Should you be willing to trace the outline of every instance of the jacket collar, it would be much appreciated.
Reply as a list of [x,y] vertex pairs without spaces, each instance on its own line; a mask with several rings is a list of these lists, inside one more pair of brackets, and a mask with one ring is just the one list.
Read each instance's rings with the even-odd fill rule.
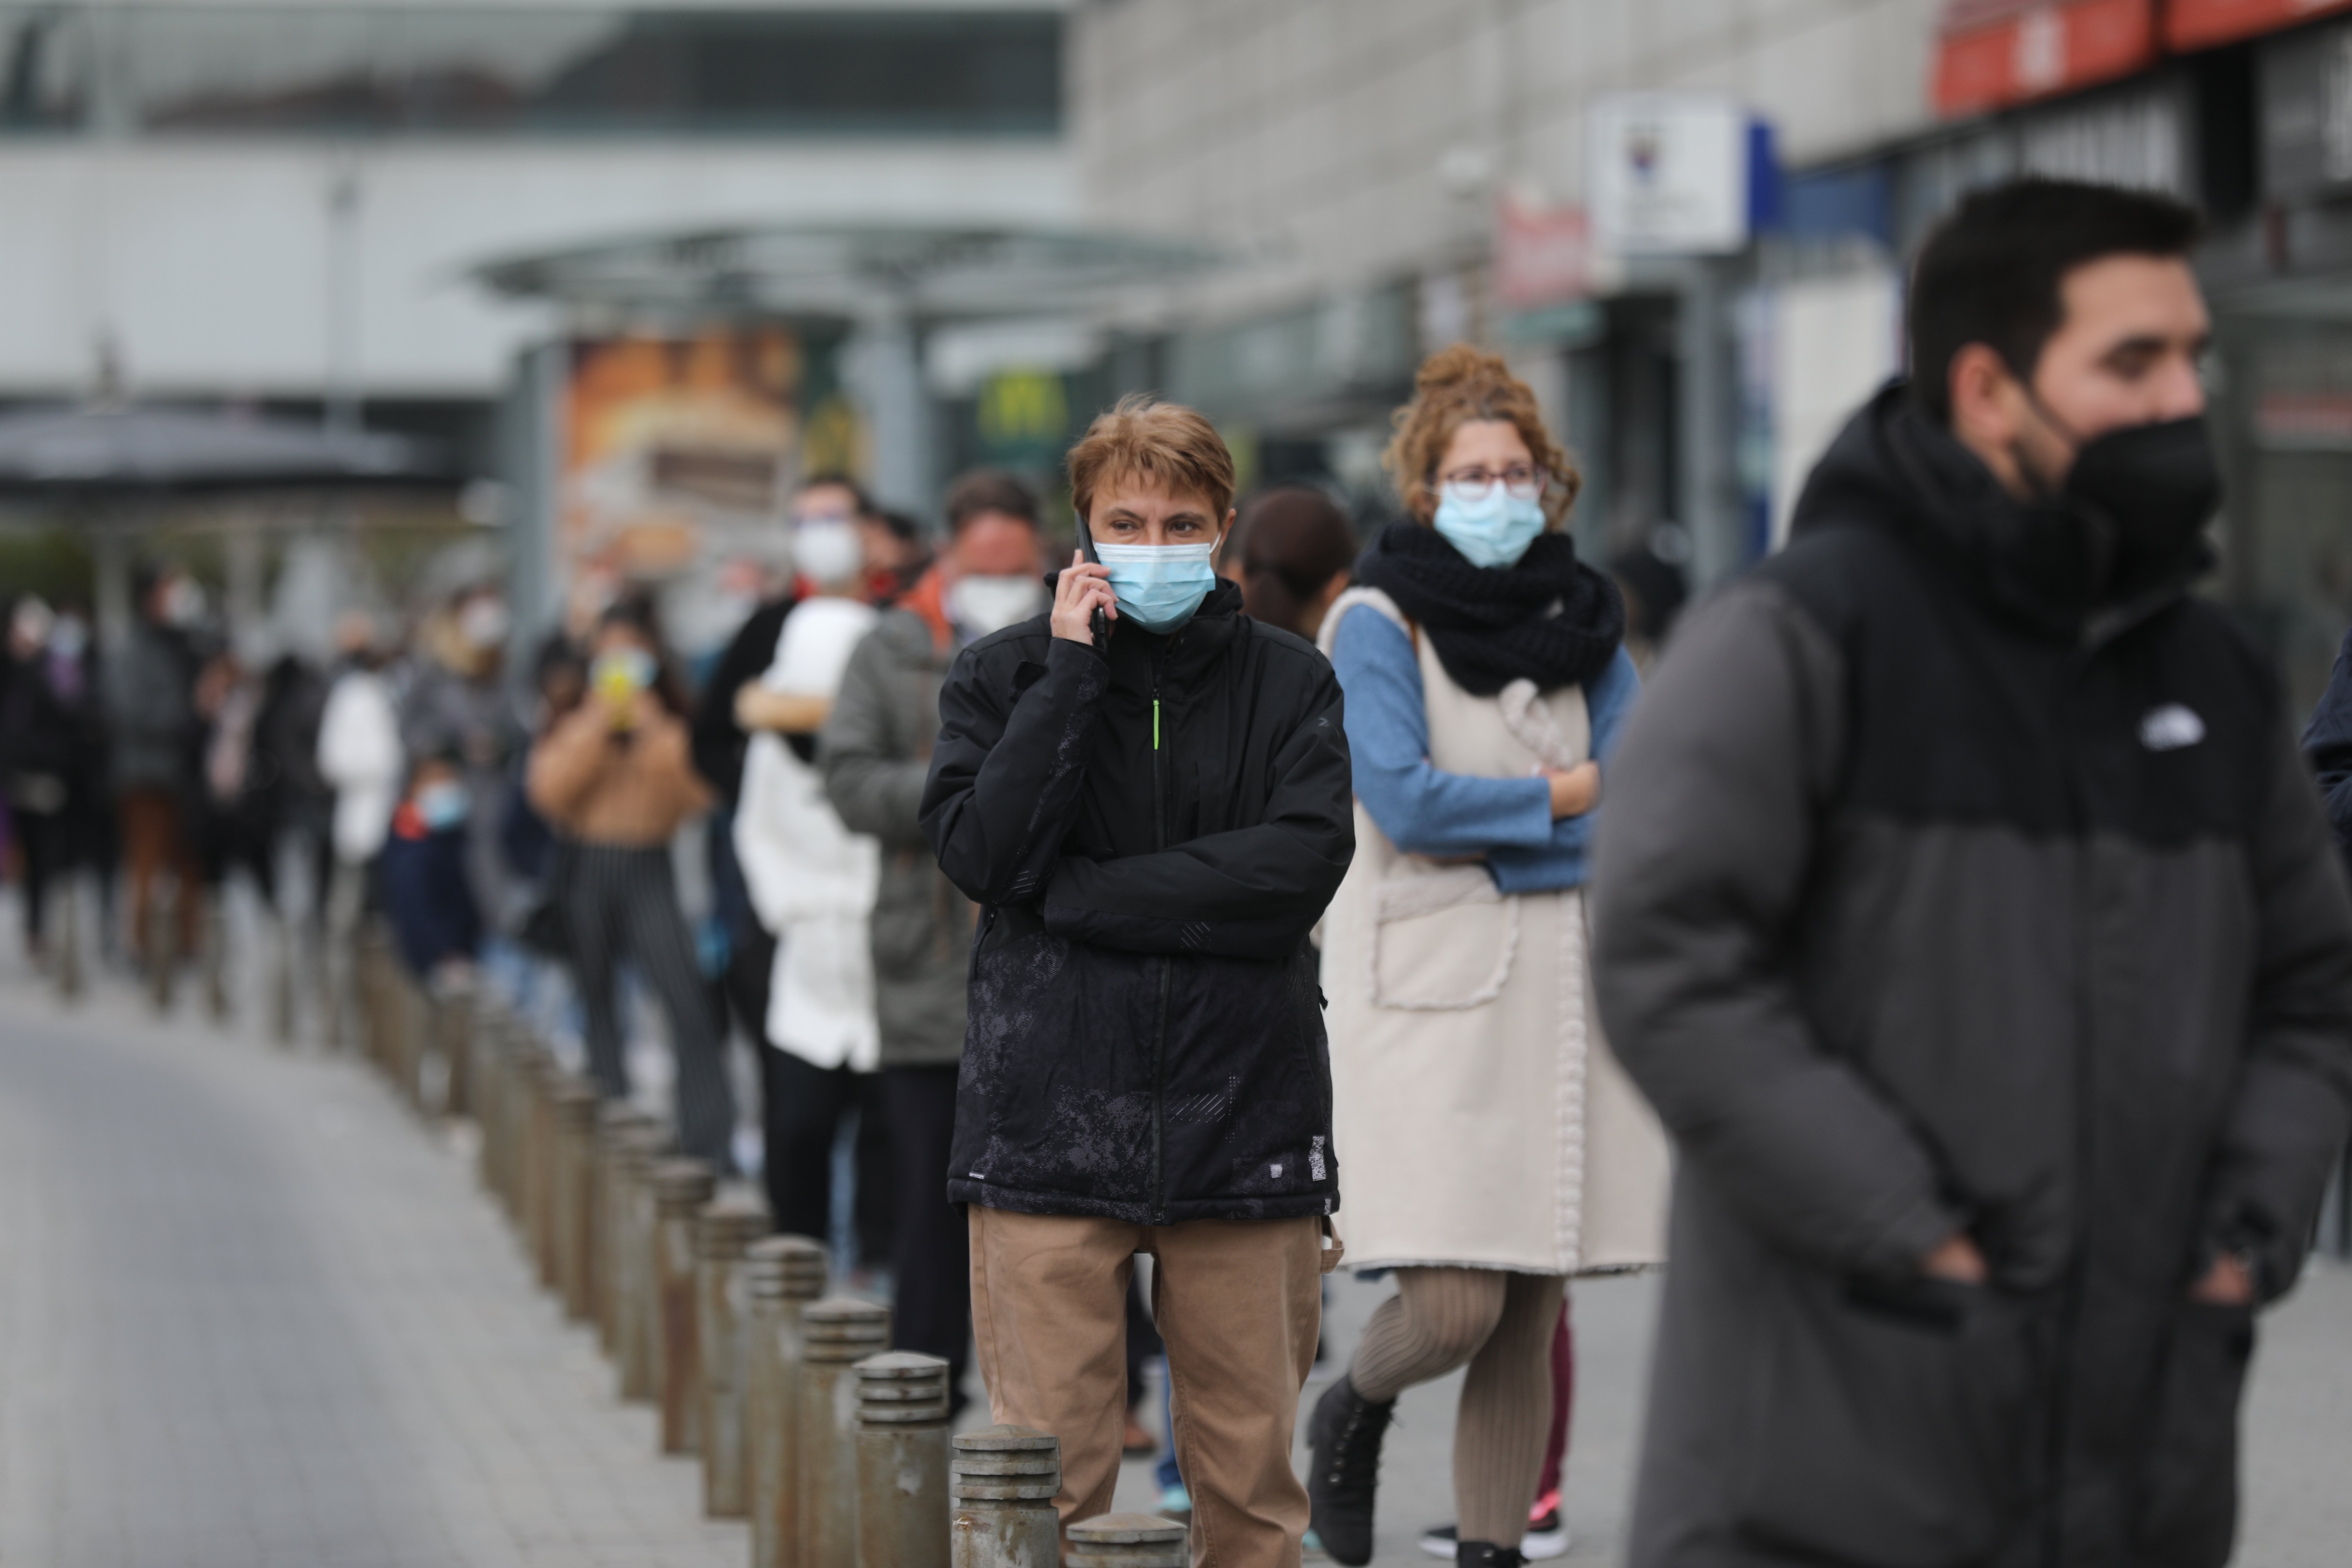
[[2213,562],[2202,542],[2144,583],[2115,582],[2103,536],[2078,512],[2063,505],[2024,503],[2011,495],[1979,458],[1915,406],[1902,381],[1886,385],[1851,420],[1808,479],[1795,509],[1791,538],[1838,526],[1875,526],[1909,539],[1993,609],[2049,634],[2102,642],[2178,601]]

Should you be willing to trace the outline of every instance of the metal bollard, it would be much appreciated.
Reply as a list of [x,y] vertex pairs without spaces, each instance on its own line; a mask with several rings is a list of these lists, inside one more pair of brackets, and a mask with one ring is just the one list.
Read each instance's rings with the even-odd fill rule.
[[799,1568],[798,1476],[798,1387],[803,1357],[802,1314],[804,1305],[824,1296],[827,1278],[827,1254],[822,1243],[804,1237],[772,1236],[752,1243],[746,1252],[743,1269],[751,1322],[746,1343],[745,1447],[751,1517],[753,1568]]
[[698,1426],[700,1373],[698,1346],[693,1233],[696,1216],[710,1198],[716,1184],[711,1166],[700,1161],[677,1160],[659,1163],[652,1173],[656,1212],[654,1243],[653,1389],[660,1410],[660,1453],[688,1454],[699,1451]]
[[1069,1550],[1064,1560],[1068,1568],[1189,1568],[1188,1528],[1158,1516],[1137,1513],[1110,1513],[1072,1524],[1068,1531]]
[[621,1189],[615,1219],[614,1268],[615,1350],[618,1397],[628,1402],[648,1402],[656,1397],[656,1201],[652,1173],[669,1152],[667,1137],[657,1126],[641,1130],[626,1145],[616,1176]]
[[856,1568],[856,1363],[887,1349],[889,1331],[888,1310],[875,1303],[849,1298],[831,1298],[807,1305],[802,1314],[803,1351],[798,1408],[800,1568]]
[[659,1137],[652,1117],[619,1100],[605,1100],[600,1108],[597,1130],[594,1185],[596,1230],[593,1285],[600,1348],[607,1357],[617,1361],[620,1326],[618,1307],[623,1274],[623,1251],[627,1240],[624,1217],[628,1196],[625,1166],[638,1156],[647,1139]]
[[1052,1435],[1016,1426],[994,1426],[952,1437],[950,1467],[950,1560],[952,1568],[1052,1568],[1060,1562],[1060,1522],[1054,1500],[1061,1486],[1059,1443]]
[[554,1220],[555,1238],[555,1289],[568,1320],[580,1322],[589,1317],[593,1224],[593,1143],[600,1096],[593,1084],[567,1075],[555,1090],[556,1131]]
[[948,1363],[939,1357],[893,1351],[856,1363],[857,1563],[860,1568],[949,1568],[949,1411]]
[[747,1512],[744,1437],[745,1394],[744,1342],[749,1318],[740,1270],[746,1247],[770,1230],[765,1205],[745,1201],[721,1199],[703,1208],[696,1228],[698,1337],[701,1372],[700,1430],[706,1516],[713,1518],[742,1518]]
[[505,1016],[489,996],[478,994],[473,1006],[468,1053],[469,1079],[467,1096],[479,1134],[476,1152],[477,1182],[487,1194],[500,1194],[499,1166],[503,1152],[503,1075],[505,1059]]
[[83,989],[79,892],[81,872],[79,866],[69,864],[61,882],[57,900],[57,941],[55,978],[59,997],[68,1002],[78,999]]
[[439,1110],[447,1116],[476,1116],[472,1059],[478,1009],[478,993],[472,982],[461,980],[446,985],[435,998],[436,1044],[446,1074]]

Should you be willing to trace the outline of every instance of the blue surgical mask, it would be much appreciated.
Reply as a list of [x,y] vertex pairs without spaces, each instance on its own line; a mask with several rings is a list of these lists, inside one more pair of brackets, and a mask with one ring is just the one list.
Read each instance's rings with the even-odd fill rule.
[[1544,530],[1545,519],[1540,500],[1512,497],[1506,485],[1494,483],[1480,500],[1462,501],[1451,487],[1443,489],[1433,521],[1436,530],[1475,566],[1506,569],[1515,564]]
[[1216,581],[1212,561],[1213,543],[1154,546],[1098,544],[1096,552],[1107,568],[1121,617],[1154,634],[1170,632],[1188,622]]
[[430,831],[440,831],[458,826],[466,821],[469,811],[469,799],[466,786],[457,781],[440,781],[426,786],[418,793],[416,803],[420,817]]

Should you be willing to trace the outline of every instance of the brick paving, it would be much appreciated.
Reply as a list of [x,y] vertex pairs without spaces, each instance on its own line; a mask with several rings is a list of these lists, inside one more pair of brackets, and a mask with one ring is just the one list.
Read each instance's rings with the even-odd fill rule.
[[50,1568],[570,1564],[741,1568],[750,1553],[744,1527],[702,1521],[696,1465],[656,1458],[653,1416],[618,1403],[591,1340],[533,1289],[509,1236],[458,1156],[352,1061],[289,1053],[198,1024],[158,1025],[116,984],[68,1013],[15,977],[0,984],[0,1563]]

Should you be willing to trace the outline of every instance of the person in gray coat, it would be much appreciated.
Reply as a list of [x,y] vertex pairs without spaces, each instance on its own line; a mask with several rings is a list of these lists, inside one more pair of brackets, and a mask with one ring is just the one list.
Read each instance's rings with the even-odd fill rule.
[[2037,180],[1975,195],[1927,243],[1910,295],[1911,384],[1888,387],[1847,426],[1805,486],[1788,549],[1698,608],[1676,634],[1603,782],[1594,975],[1608,1035],[1681,1153],[1628,1559],[1633,1568],[1845,1564],[1875,1568],[2216,1568],[2234,1543],[2238,1409],[2258,1310],[2294,1283],[2352,1101],[2352,906],[2271,666],[2191,584],[2212,563],[2201,532],[2220,500],[2198,366],[2210,322],[2188,260],[2199,221],[2168,198]]
[[960,1064],[966,1030],[968,965],[976,910],[941,872],[919,824],[919,807],[939,726],[939,696],[946,672],[967,643],[1038,614],[1045,605],[1034,494],[1012,476],[982,470],[953,485],[946,504],[953,539],[936,563],[883,616],[855,651],[818,743],[829,798],[849,829],[879,838],[883,858],[871,931],[883,1083],[895,1167],[894,1345],[949,1360],[952,1403],[959,1411],[970,1332],[969,1247],[965,1221],[945,1196]]

